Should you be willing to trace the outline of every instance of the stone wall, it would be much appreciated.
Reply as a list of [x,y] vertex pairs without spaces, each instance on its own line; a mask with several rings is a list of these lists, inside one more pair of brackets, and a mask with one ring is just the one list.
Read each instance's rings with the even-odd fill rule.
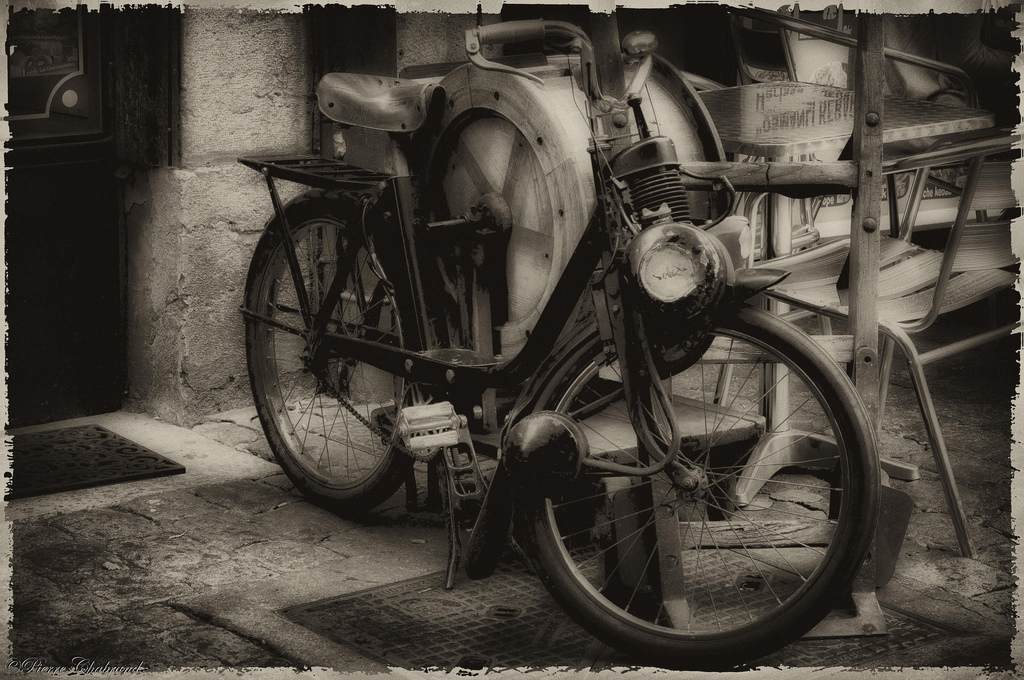
[[[126,201],[127,219],[129,367],[129,408],[143,409],[178,424],[191,425],[205,415],[249,402],[242,319],[239,312],[249,257],[272,206],[262,177],[237,163],[237,156],[282,153],[308,153],[311,135],[308,102],[312,88],[303,15],[299,14],[191,7],[184,8],[182,52],[181,135],[181,165],[136,173]],[[285,197],[296,192],[296,187],[283,187]]]
[[[397,22],[398,66],[400,70],[407,66],[460,61],[465,60],[465,30],[476,25],[476,13],[450,14],[419,12],[398,13]],[[483,16],[483,24],[488,24],[500,21],[499,15],[488,14]],[[484,54],[490,56],[497,52],[498,48],[486,47]]]
[[[250,404],[240,305],[249,258],[272,208],[263,178],[235,161],[239,155],[309,153],[311,134],[310,96],[313,91],[305,18],[299,13],[185,6],[182,50],[181,161],[178,167],[136,172],[126,197],[128,273],[129,389],[127,408],[146,411],[180,425],[193,425],[206,415]],[[475,16],[410,13],[397,16],[398,66],[459,60],[463,56],[463,30],[475,23]],[[282,195],[286,199],[302,189],[282,184]]]

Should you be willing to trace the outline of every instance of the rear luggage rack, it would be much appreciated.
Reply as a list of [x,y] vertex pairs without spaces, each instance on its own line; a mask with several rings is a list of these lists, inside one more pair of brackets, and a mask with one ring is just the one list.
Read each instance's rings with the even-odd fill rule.
[[339,161],[327,159],[317,156],[276,156],[263,158],[239,158],[238,162],[262,173],[269,177],[290,181],[328,190],[365,191],[378,193],[391,176],[348,165]]

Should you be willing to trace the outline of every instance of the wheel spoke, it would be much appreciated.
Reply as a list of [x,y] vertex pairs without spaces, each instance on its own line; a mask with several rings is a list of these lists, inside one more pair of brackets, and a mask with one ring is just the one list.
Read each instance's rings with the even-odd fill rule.
[[[831,560],[843,560],[847,545],[837,546],[841,536],[850,536],[845,505],[852,500],[849,491],[854,467],[852,457],[861,453],[847,451],[848,436],[838,430],[837,406],[827,401],[816,383],[770,343],[740,334],[724,334],[725,371],[700,361],[671,379],[672,413],[663,413],[656,403],[643,403],[643,415],[652,425],[655,442],[665,438],[665,419],[672,417],[683,440],[701,443],[687,460],[699,482],[697,488],[684,487],[671,475],[622,477],[590,471],[545,506],[551,539],[561,545],[560,557],[573,567],[564,574],[590,584],[579,592],[603,600],[602,611],[634,615],[678,638],[681,648],[694,640],[739,636],[754,631],[778,611],[800,606]],[[641,465],[614,364],[602,368],[583,362],[559,384],[569,385],[565,394],[556,395],[551,407],[572,415],[589,439],[592,456],[609,456]],[[785,382],[791,407],[768,424],[768,402]],[[756,353],[765,360],[746,365],[733,361]],[[738,501],[737,482],[747,485],[750,500]],[[542,566],[559,570],[545,557]],[[674,538],[670,526],[678,526],[678,540]],[[622,625],[631,630],[628,617]]]
[[[255,314],[246,317],[251,340],[247,343],[255,397],[262,410],[269,443],[290,476],[303,482],[303,490],[330,501],[357,504],[360,499],[376,494],[375,485],[397,483],[397,475],[384,473],[395,464],[389,446],[381,446],[380,435],[365,423],[373,423],[373,410],[397,404],[404,384],[390,375],[332,352],[319,366],[310,366],[305,341],[289,327],[302,327],[294,281],[280,243],[268,245],[254,256],[254,262],[262,262],[263,270],[247,292],[247,307],[268,314],[265,319]],[[373,266],[360,229],[351,232],[346,222],[327,217],[290,219],[293,239],[313,314],[331,307],[326,331],[402,347],[394,302]],[[325,201],[323,215],[343,210],[332,199],[312,199]],[[344,283],[336,300],[323,299],[336,281]],[[358,220],[362,209],[353,207],[351,214]],[[354,417],[348,407],[355,409],[363,418]]]

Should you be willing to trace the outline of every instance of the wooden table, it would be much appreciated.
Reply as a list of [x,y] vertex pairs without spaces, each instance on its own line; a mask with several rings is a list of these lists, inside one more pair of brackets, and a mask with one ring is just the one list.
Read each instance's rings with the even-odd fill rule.
[[[719,133],[725,150],[768,159],[779,159],[826,151],[838,151],[845,147],[852,135],[855,116],[855,91],[827,86],[790,82],[756,84],[703,92],[701,96]],[[883,142],[890,143],[991,127],[995,124],[993,114],[983,110],[885,96],[883,113]]]
[[[772,160],[794,159],[814,154],[835,156],[849,143],[857,116],[855,91],[800,82],[770,82],[707,91],[700,94],[718,131],[725,151]],[[900,142],[980,129],[994,126],[994,115],[983,110],[884,96],[881,116],[876,125],[881,126],[881,143]],[[870,338],[877,336],[877,241],[875,237],[872,261],[863,261],[862,272],[871,278],[866,286],[851,285],[851,310],[869,310],[853,321],[855,337]],[[772,200],[769,223],[773,232],[770,237],[776,256],[791,252],[792,203],[789,199]],[[872,417],[878,412],[877,371],[872,370],[875,385],[866,385],[858,379],[858,387]],[[854,240],[863,235],[851,230]],[[785,390],[781,390],[779,400],[784,402]],[[877,213],[877,201],[871,211]],[[881,182],[879,175],[871,181]]]

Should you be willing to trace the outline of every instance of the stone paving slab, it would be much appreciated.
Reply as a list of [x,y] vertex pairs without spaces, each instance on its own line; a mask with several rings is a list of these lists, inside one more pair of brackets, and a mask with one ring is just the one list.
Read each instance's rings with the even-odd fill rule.
[[[197,474],[188,488],[137,486],[128,492],[91,498],[79,496],[71,511],[18,508],[33,499],[12,502],[14,547],[12,590],[14,605],[13,658],[36,656],[67,664],[76,655],[121,666],[143,662],[147,669],[294,666],[302,656],[286,653],[247,630],[218,618],[222,612],[248,608],[252,622],[275,618],[273,607],[287,591],[294,597],[315,599],[325,593],[362,589],[442,568],[446,554],[443,526],[439,518],[394,517],[405,505],[396,503],[365,525],[336,517],[299,497],[276,465],[241,465],[231,478],[208,484],[211,475]],[[179,432],[177,442],[212,447],[214,455],[225,455],[225,446]],[[343,658],[352,668],[382,671],[349,653]],[[308,639],[304,649],[315,650],[320,642]],[[199,602],[213,602],[212,608],[200,608]],[[225,606],[217,597],[226,597],[233,605]],[[167,425],[153,422],[164,433]]]

